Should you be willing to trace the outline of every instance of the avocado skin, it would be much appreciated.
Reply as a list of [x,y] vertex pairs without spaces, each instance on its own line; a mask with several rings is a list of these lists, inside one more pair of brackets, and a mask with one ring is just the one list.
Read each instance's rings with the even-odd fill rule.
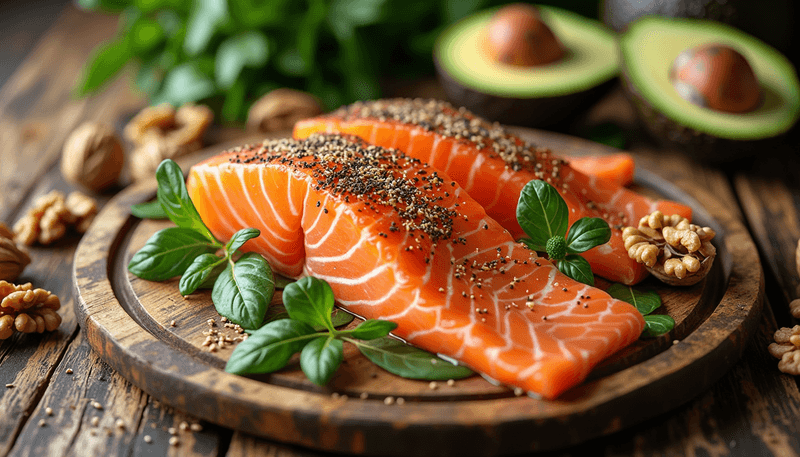
[[492,95],[464,86],[443,69],[438,60],[433,58],[439,80],[450,102],[456,106],[463,106],[477,115],[502,124],[529,127],[553,129],[562,129],[585,112],[585,110],[599,100],[615,83],[615,78],[585,91],[552,97],[532,98],[511,98]]
[[767,154],[778,146],[781,140],[786,137],[786,133],[772,137],[752,140],[736,140],[717,137],[694,129],[678,123],[669,118],[652,106],[636,89],[625,72],[623,67],[620,78],[625,95],[634,107],[640,122],[651,137],[663,145],[680,150],[697,162],[712,165],[719,165],[728,164],[755,156],[757,154]]
[[603,0],[600,5],[600,15],[602,22],[619,33],[625,31],[628,24],[643,16],[652,15],[705,19],[726,23],[760,39],[778,50],[789,58],[796,66],[799,60],[800,38],[796,30],[795,17],[800,11],[800,6],[796,6],[794,0],[772,0],[765,2],[750,0],[662,0],[654,1],[632,0]]

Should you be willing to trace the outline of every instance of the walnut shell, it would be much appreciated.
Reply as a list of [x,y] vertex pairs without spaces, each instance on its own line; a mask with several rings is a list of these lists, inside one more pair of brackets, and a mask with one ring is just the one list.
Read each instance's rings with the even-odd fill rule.
[[124,158],[124,152],[120,141],[110,126],[101,123],[87,122],[78,127],[67,139],[64,145],[61,163],[61,172],[66,180],[83,186],[93,191],[101,191],[116,183],[122,170]]
[[297,121],[318,115],[322,113],[322,107],[317,98],[308,93],[286,88],[279,88],[264,95],[253,104],[248,113],[247,125],[248,129],[263,132],[270,132],[291,129]]
[[31,260],[28,254],[24,251],[19,249],[12,238],[0,235],[0,280],[12,281],[19,277],[26,266],[30,264]]

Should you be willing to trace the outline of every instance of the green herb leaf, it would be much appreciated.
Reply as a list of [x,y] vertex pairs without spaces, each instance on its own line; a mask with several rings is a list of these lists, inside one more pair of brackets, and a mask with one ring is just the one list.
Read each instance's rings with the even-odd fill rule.
[[345,340],[357,346],[360,351],[375,364],[392,373],[405,378],[427,380],[438,380],[459,379],[467,377],[473,374],[472,370],[462,366],[458,366],[443,360],[427,352],[406,344],[394,338],[385,337],[368,341],[363,341],[345,338]]
[[558,260],[557,265],[559,270],[566,275],[578,281],[591,286],[594,286],[594,279],[590,264],[581,256],[574,254],[568,254],[564,259]]
[[397,327],[396,323],[390,321],[380,320],[367,320],[351,331],[350,336],[363,340],[371,340],[384,337]]
[[224,269],[225,258],[211,253],[207,253],[196,257],[183,274],[179,282],[179,290],[181,294],[185,296],[190,294],[206,283],[209,278],[216,272],[218,276],[221,272],[220,267]]
[[151,99],[151,104],[156,105],[162,103],[168,103],[174,106],[180,106],[187,103],[200,101],[214,95],[216,88],[213,80],[204,74],[201,68],[201,62],[197,61],[189,61],[176,66],[169,71],[165,77],[160,92]]
[[622,284],[616,283],[607,288],[607,293],[613,297],[631,304],[635,306],[643,316],[646,316],[661,306],[662,302],[660,297],[657,292],[653,291],[643,292]]
[[312,382],[318,385],[326,385],[340,365],[343,359],[343,345],[342,341],[330,335],[328,336],[322,336],[314,339],[304,346],[300,355],[300,361],[301,369]]
[[213,252],[217,249],[210,245],[207,239],[193,230],[179,227],[168,227],[155,233],[147,242],[132,258],[128,266],[130,272],[142,279],[154,281],[163,281],[183,274],[196,257],[202,254]]
[[547,241],[554,236],[558,235],[565,236],[567,231],[568,217],[568,208],[564,200],[553,186],[541,180],[532,180],[524,186],[519,199],[516,212],[519,224],[530,239],[526,244],[538,251],[544,251]]
[[275,283],[275,287],[278,289],[285,289],[286,286],[296,281],[294,279],[288,278],[279,274],[275,273],[274,276]]
[[187,31],[183,46],[185,52],[191,56],[197,56],[205,50],[220,25],[224,23],[228,18],[228,10],[226,0],[195,0],[187,26]]
[[82,71],[80,83],[78,83],[77,92],[79,96],[84,96],[93,92],[102,86],[120,72],[132,55],[126,40],[117,40],[102,44],[95,50],[94,55]]
[[[337,327],[341,327],[348,324],[354,320],[354,316],[351,314],[340,309],[335,309],[331,316],[332,321],[332,325],[336,328]],[[324,330],[324,328],[321,328],[317,330]]]
[[157,194],[158,200],[170,219],[179,227],[193,230],[203,236],[212,243],[219,243],[202,221],[188,194],[180,167],[174,161],[166,159],[159,166],[156,171],[158,186]]
[[260,230],[253,228],[246,228],[238,231],[234,234],[226,245],[227,252],[231,255],[237,251],[245,242],[249,240],[258,237],[260,234]]
[[244,67],[260,67],[266,63],[270,54],[270,46],[267,38],[263,33],[252,31],[228,38],[221,43],[216,53],[215,75],[217,84],[223,89],[228,89],[232,87],[239,76]]
[[274,283],[271,268],[265,259],[259,254],[251,252],[245,254],[234,263],[230,259],[225,269],[217,279],[212,290],[212,300],[219,314],[247,329],[258,329],[263,322],[268,305],[274,292]]
[[312,326],[322,326],[330,331],[335,330],[330,317],[334,308],[334,296],[329,284],[323,280],[308,276],[286,286],[283,293],[283,303],[291,318],[304,322]]
[[645,328],[642,333],[641,337],[656,337],[670,332],[675,327],[675,322],[673,318],[667,315],[656,314],[644,315],[645,324]]
[[161,44],[165,40],[165,35],[160,23],[147,17],[140,17],[134,22],[128,35],[132,51],[138,54],[145,54]]
[[132,205],[131,208],[131,213],[135,216],[144,219],[167,219],[168,215],[161,205],[162,204],[156,199],[151,201]]
[[273,372],[285,367],[292,355],[302,350],[307,343],[316,337],[316,332],[308,325],[298,321],[284,319],[268,323],[258,330],[250,334],[247,339],[236,346],[225,368],[226,372],[240,375]]
[[611,237],[611,230],[607,222],[600,218],[595,218],[585,217],[576,221],[570,228],[566,239],[567,245],[567,252],[574,254],[581,253],[600,245],[607,243]]

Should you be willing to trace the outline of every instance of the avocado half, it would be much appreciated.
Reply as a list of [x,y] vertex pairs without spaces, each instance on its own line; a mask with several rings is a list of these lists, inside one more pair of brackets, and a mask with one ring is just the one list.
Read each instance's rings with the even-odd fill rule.
[[450,101],[457,106],[463,106],[485,118],[505,124],[538,127],[553,127],[564,122],[598,99],[610,87],[618,73],[619,63],[614,33],[600,23],[568,11],[548,6],[536,6],[542,19],[548,25],[565,49],[565,56],[557,62],[537,67],[523,67],[502,63],[492,59],[483,47],[482,41],[488,24],[496,8],[478,13],[452,25],[441,34],[434,47],[434,60],[439,78]]
[[[620,36],[619,45],[622,64],[621,73],[624,87],[649,132],[655,137],[689,152],[696,159],[708,162],[724,162],[763,152],[770,142],[791,129],[800,115],[800,84],[794,68],[787,58],[773,48],[757,39],[734,28],[717,22],[697,19],[683,19],[654,16],[648,16],[631,23],[625,33]],[[763,101],[752,112],[734,114],[718,111],[693,104],[682,98],[674,88],[669,76],[671,66],[680,52],[712,43],[726,45],[737,50],[748,62],[761,85]]]

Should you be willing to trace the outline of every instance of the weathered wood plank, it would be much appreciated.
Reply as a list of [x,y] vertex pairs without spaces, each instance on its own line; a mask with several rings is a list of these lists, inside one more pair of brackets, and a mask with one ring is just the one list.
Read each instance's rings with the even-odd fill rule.
[[77,337],[57,369],[50,384],[23,429],[9,455],[14,456],[43,455],[60,456],[75,455],[120,456],[149,454],[157,455],[210,456],[219,454],[220,442],[227,442],[228,432],[217,427],[206,426],[193,430],[191,426],[200,424],[197,420],[152,401],[145,393],[131,384],[96,356],[81,333]]
[[114,17],[85,12],[70,5],[26,60],[9,79],[0,92],[0,161],[3,165],[0,169],[0,221],[13,218],[19,204],[37,183],[38,178],[59,161],[64,139],[83,120],[95,120],[114,123],[143,105],[142,99],[132,94],[124,77],[118,80],[105,91],[91,98],[75,99],[72,94],[76,79],[93,46],[113,35],[116,21]]

